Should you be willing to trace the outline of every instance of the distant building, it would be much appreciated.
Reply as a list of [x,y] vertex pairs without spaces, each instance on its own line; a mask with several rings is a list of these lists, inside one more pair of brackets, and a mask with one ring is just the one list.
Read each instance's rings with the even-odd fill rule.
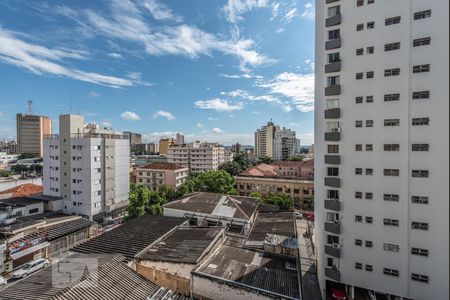
[[185,143],[185,139],[183,134],[179,133],[177,133],[176,136],[176,144],[181,145],[179,144],[183,144]]
[[123,215],[128,204],[129,180],[129,140],[119,132],[115,132],[109,129],[100,129],[96,126],[91,124],[84,125],[84,117],[77,115],[60,115],[59,120],[59,135],[48,135],[44,140],[44,159],[43,176],[44,194],[63,198],[64,203],[63,212],[70,214],[77,214],[89,219],[101,222],[105,221],[112,222]]
[[267,125],[263,126],[255,132],[255,155],[258,157],[266,156],[271,158],[275,160],[287,160],[291,156],[295,154],[296,148],[296,135],[295,131],[276,125],[272,122],[268,122]]
[[146,185],[149,189],[153,190],[157,190],[161,186],[165,185],[170,187],[177,188],[184,184],[187,179],[188,175],[188,168],[176,164],[170,163],[154,163],[145,165],[136,168],[136,183]]
[[201,172],[209,170],[217,170],[220,164],[225,163],[224,152],[224,147],[216,143],[198,142],[179,145],[173,145],[169,147],[167,156],[169,163],[179,164],[189,169],[189,172]]
[[172,138],[162,138],[164,139],[160,139],[159,144],[159,154],[163,155],[167,155],[169,147],[176,144],[176,140]]
[[46,116],[42,116],[29,114],[24,114],[20,113],[16,115],[17,135],[17,153],[31,153],[41,157],[43,156],[43,141],[44,135],[52,134],[52,120]]
[[301,140],[297,138],[296,141],[295,154],[300,154],[301,152]]
[[134,133],[129,131],[124,131],[123,134],[123,136],[129,139],[130,146],[133,145],[138,144],[142,144],[142,135],[138,133]]
[[308,154],[314,154],[315,150],[314,148],[314,144],[311,144],[308,149]]
[[146,154],[155,154],[159,152],[159,149],[157,144],[152,142],[150,143],[145,144],[145,150]]
[[8,163],[12,163],[17,162],[19,155],[17,154],[9,154],[6,152],[0,152],[0,163],[4,163],[2,164]]
[[239,143],[237,143],[231,146],[231,151],[233,152],[237,152],[235,153],[241,152],[241,144]]

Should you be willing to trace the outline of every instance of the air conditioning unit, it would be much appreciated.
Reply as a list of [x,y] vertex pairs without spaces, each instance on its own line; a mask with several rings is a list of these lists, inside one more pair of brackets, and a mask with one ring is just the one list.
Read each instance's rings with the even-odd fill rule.
[[340,248],[340,244],[338,243],[333,243],[332,246],[333,248],[338,249]]

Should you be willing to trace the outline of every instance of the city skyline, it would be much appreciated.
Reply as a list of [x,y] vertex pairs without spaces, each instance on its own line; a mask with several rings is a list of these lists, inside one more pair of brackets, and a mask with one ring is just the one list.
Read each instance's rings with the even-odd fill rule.
[[[36,4],[32,2],[2,3],[0,15],[0,71],[8,76],[3,80],[0,95],[0,139],[15,139],[14,115],[20,112],[27,113],[27,100],[33,100],[33,113],[49,116],[54,122],[53,129],[58,129],[58,115],[71,112],[84,115],[87,122],[93,122],[116,129],[142,133],[144,142],[150,142],[182,132],[188,142],[197,139],[219,142],[228,145],[238,142],[242,144],[253,144],[253,130],[271,119],[278,124],[294,129],[304,145],[313,144],[314,38],[314,4],[308,1],[259,1],[254,4],[231,1],[212,3],[198,2],[188,5],[174,1],[160,2],[151,0],[142,2],[120,1],[60,5]],[[301,45],[287,36],[302,36]]]

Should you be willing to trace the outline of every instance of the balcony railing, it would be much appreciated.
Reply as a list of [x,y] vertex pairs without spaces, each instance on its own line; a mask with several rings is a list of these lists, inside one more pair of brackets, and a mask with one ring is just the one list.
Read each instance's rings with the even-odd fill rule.
[[341,38],[336,38],[325,42],[325,50],[329,50],[339,48],[341,47]]
[[325,245],[325,254],[338,258],[342,257],[341,256],[340,254],[341,250],[339,245]]
[[324,182],[325,186],[339,188],[341,186],[341,182],[340,178],[336,177],[325,177],[325,178]]
[[340,164],[340,155],[325,155],[324,158],[324,162],[327,164],[333,164],[337,165]]
[[340,0],[326,0],[326,4],[327,4],[339,1]]
[[340,223],[336,222],[325,222],[325,231],[330,232],[336,234],[340,234],[341,232]]
[[325,141],[340,141],[341,139],[341,132],[325,132],[324,137]]
[[325,276],[331,279],[336,281],[340,281],[341,276],[339,270],[337,270],[330,268],[325,268]]
[[325,200],[324,203],[325,209],[327,209],[335,211],[340,211],[341,209],[341,205],[340,201],[336,200]]
[[341,61],[337,61],[325,65],[325,73],[328,73],[337,72],[341,70]]
[[325,96],[341,95],[341,85],[337,84],[338,85],[333,85],[325,87]]
[[340,118],[341,114],[341,109],[339,108],[329,108],[331,109],[326,109],[324,112],[324,117],[327,119],[335,119]]
[[328,27],[337,25],[341,24],[341,14],[339,13],[334,16],[330,17],[325,20],[325,26]]

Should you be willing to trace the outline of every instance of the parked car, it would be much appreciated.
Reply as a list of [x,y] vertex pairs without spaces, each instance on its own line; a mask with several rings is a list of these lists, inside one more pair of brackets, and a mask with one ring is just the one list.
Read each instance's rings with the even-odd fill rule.
[[0,276],[0,286],[2,287],[6,286],[7,282],[7,280],[2,276]]
[[332,288],[331,291],[331,295],[333,300],[345,300],[347,299],[346,295],[344,291],[338,289]]
[[12,274],[12,278],[16,279],[21,278],[23,278],[39,270],[48,266],[50,262],[46,259],[41,258],[32,261],[24,265],[19,269]]

